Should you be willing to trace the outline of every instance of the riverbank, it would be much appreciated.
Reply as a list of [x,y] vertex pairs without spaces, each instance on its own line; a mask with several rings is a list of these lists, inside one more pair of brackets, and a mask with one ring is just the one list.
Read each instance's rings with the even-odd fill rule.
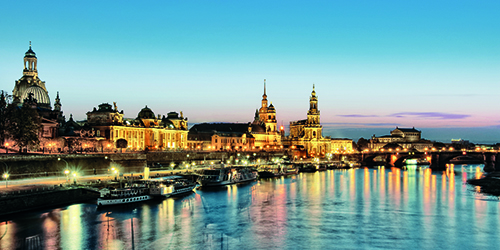
[[24,187],[16,191],[7,192],[2,194],[0,198],[0,217],[28,211],[55,207],[88,201],[89,200],[97,199],[99,196],[99,192],[82,186],[33,186],[30,188]]

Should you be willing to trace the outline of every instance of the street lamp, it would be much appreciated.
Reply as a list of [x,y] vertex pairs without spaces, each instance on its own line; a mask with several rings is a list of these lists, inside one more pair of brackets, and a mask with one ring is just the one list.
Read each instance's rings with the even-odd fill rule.
[[6,181],[6,189],[8,187],[8,183],[9,173],[5,173],[4,172],[3,177]]
[[58,162],[59,161],[63,160],[66,164],[66,168],[64,172],[66,174],[67,180],[68,182],[69,180],[69,173],[70,173],[69,169],[69,165],[67,161],[61,158],[58,158]]

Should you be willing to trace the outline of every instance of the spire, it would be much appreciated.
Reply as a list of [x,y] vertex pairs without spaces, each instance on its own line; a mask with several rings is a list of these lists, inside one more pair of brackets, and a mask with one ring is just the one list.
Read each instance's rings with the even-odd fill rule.
[[58,91],[57,94],[54,105],[54,110],[57,111],[61,111],[61,106],[62,106],[60,102],[59,93]]
[[264,79],[264,95],[266,95],[266,79]]
[[315,85],[313,82],[313,86],[312,97],[315,97],[316,93],[315,92]]
[[266,100],[267,99],[266,90],[266,79],[264,79],[264,89],[263,100]]

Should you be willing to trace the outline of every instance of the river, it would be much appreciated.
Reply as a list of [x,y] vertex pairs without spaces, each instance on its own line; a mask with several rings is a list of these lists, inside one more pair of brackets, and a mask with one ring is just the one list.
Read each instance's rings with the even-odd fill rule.
[[263,180],[211,190],[199,190],[188,196],[144,203],[126,207],[97,209],[94,204],[77,204],[55,209],[25,213],[0,223],[0,249],[482,249],[500,249],[500,204],[497,198],[474,192],[474,188],[465,184],[465,180],[482,176],[481,165],[455,166],[454,171],[434,171],[414,166],[405,170],[390,168],[331,170]]

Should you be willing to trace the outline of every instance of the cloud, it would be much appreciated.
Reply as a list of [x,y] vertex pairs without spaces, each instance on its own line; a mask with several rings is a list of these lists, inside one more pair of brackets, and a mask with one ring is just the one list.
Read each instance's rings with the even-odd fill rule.
[[399,118],[403,118],[409,116],[413,116],[421,118],[432,118],[448,120],[455,119],[464,119],[469,117],[472,115],[462,114],[452,114],[448,113],[432,112],[402,112],[400,113],[395,113],[388,116],[390,116]]
[[396,123],[322,123],[323,126],[344,126],[363,127],[391,127],[400,126],[400,124]]
[[367,115],[353,114],[349,114],[347,115],[338,115],[336,116],[343,117],[350,117],[359,118],[374,117],[379,117],[376,115]]

